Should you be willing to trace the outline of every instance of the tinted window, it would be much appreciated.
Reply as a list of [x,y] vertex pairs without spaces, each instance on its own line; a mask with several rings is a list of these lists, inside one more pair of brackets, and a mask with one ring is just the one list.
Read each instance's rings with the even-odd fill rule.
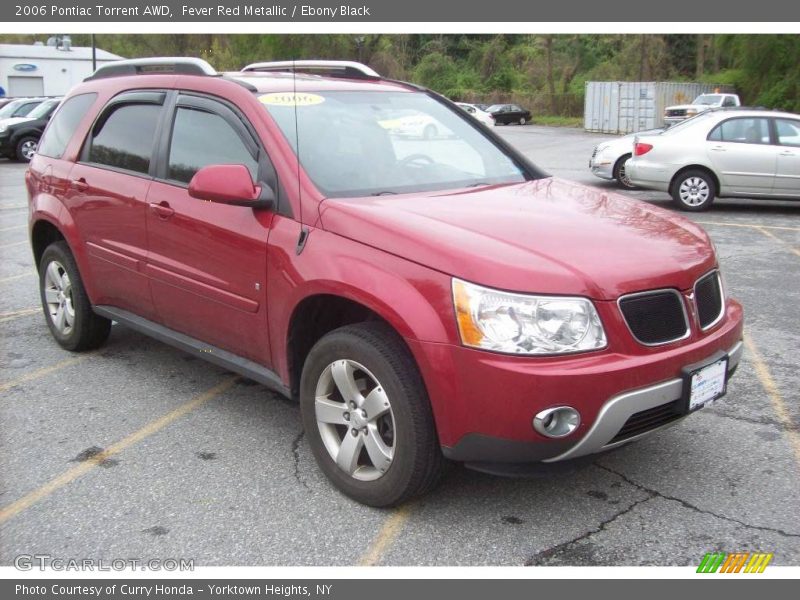
[[723,101],[723,106],[727,107],[731,107],[736,106],[736,104],[733,98],[731,97],[726,97]]
[[156,126],[161,107],[153,104],[122,104],[112,109],[112,113],[100,123],[100,129],[95,126],[88,156],[89,162],[144,173],[148,173],[150,163]]
[[248,168],[254,180],[257,179],[257,163],[238,134],[225,119],[218,115],[200,110],[180,107],[176,112],[169,155],[168,178],[188,183],[196,172],[204,166],[215,164],[242,164]]
[[41,101],[36,101],[23,104],[14,112],[13,117],[21,117],[28,116],[29,113],[41,103]]
[[770,138],[767,118],[738,118],[728,120],[721,123],[712,131],[708,138],[709,140],[716,141],[758,144],[770,144]]
[[74,96],[64,102],[52,119],[38,147],[39,154],[55,158],[60,158],[78,126],[81,120],[95,100],[97,95],[92,93]]
[[779,144],[791,146],[800,146],[800,121],[783,119],[776,119],[775,124],[776,122],[777,135]]

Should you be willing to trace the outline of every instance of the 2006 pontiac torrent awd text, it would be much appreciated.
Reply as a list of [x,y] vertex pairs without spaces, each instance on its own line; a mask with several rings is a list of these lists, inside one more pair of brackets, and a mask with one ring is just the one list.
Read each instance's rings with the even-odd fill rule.
[[[638,201],[549,177],[453,103],[424,88],[383,78],[360,63],[313,61],[253,64],[241,72],[220,74],[199,59],[144,59],[107,64],[71,91],[52,119],[25,176],[30,205],[30,234],[47,325],[58,344],[73,352],[102,345],[114,320],[299,399],[306,436],[320,469],[342,492],[370,506],[394,506],[433,487],[447,459],[487,472],[507,473],[528,464],[557,463],[617,447],[674,423],[722,396],[742,354],[742,308],[725,293],[713,245],[703,230],[688,220]],[[436,135],[413,135],[415,122],[434,125]]]

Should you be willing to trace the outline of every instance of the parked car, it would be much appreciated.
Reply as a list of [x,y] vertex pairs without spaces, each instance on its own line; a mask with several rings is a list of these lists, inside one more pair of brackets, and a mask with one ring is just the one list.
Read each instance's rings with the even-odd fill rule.
[[685,120],[709,109],[722,107],[729,108],[741,106],[740,100],[738,94],[722,93],[716,93],[712,94],[702,94],[695,98],[691,104],[669,106],[665,108],[664,115],[664,120],[665,126],[670,126]]
[[590,169],[595,176],[608,180],[616,181],[619,186],[625,189],[635,189],[636,187],[629,179],[625,166],[628,160],[632,157],[635,136],[641,137],[660,134],[665,128],[657,128],[623,136],[600,143],[594,149],[589,162]]
[[626,164],[627,174],[634,185],[670,193],[676,205],[683,210],[700,211],[710,208],[716,197],[729,197],[800,199],[800,116],[789,113],[751,109],[710,109],[653,137],[635,138],[634,155]]
[[[490,129],[462,116],[460,108],[433,92],[378,76],[367,68],[340,76],[306,76],[293,65],[263,63],[221,76],[202,60],[170,58],[113,61],[72,90],[48,126],[26,173],[31,240],[46,325],[59,345],[74,352],[97,348],[106,340],[113,320],[298,399],[306,439],[321,471],[345,494],[372,506],[393,506],[430,489],[439,478],[446,458],[489,473],[518,473],[534,462],[557,463],[618,447],[676,422],[722,396],[742,354],[742,306],[724,294],[713,244],[701,227],[673,213],[628,198],[547,176]],[[452,131],[450,138],[438,144],[394,136],[380,123],[403,109],[423,112]],[[251,460],[259,461],[262,449],[253,448]]]
[[494,116],[496,124],[510,124],[515,123],[520,125],[524,125],[530,120],[531,116],[530,111],[526,110],[515,104],[494,104],[485,110],[493,116]]
[[468,113],[481,123],[487,126],[495,126],[495,119],[493,115],[479,108],[475,105],[457,102],[456,104],[466,112]]
[[29,162],[34,154],[43,131],[60,102],[60,98],[46,100],[38,105],[24,118],[10,119],[0,123],[0,155],[23,162]]
[[0,123],[1,125],[6,119],[28,117],[26,116],[38,105],[46,99],[44,98],[18,98],[9,102],[0,108]]

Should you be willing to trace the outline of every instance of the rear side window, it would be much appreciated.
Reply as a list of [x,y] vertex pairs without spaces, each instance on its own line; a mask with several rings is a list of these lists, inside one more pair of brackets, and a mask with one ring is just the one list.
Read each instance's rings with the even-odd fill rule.
[[167,177],[172,180],[188,183],[196,172],[204,166],[216,164],[241,164],[246,166],[254,180],[257,179],[258,165],[238,133],[220,115],[192,108],[179,107],[176,112],[169,153],[168,172]]
[[757,144],[770,144],[770,138],[768,118],[737,118],[727,120],[719,124],[711,133],[708,137],[709,140],[714,141]]
[[775,119],[778,141],[782,145],[800,147],[800,121],[796,120],[782,119]]
[[153,143],[161,106],[153,104],[119,104],[93,131],[88,154],[88,162],[146,174],[149,170],[153,147]]
[[97,93],[88,93],[71,97],[62,104],[53,117],[46,130],[37,150],[38,154],[54,158],[61,158],[70,140],[74,134],[80,122],[96,99]]

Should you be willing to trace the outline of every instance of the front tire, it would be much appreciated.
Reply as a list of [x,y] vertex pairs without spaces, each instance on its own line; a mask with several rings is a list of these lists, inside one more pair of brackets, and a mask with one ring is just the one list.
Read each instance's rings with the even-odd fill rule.
[[111,321],[97,315],[93,312],[76,264],[70,250],[65,242],[61,241],[52,244],[45,249],[40,262],[39,271],[41,300],[47,323],[53,337],[64,348],[71,351],[82,351],[94,349],[102,345],[110,333]]
[[707,171],[696,169],[692,169],[678,175],[672,185],[672,197],[675,204],[682,210],[696,212],[707,210],[713,203],[717,193],[715,181]]
[[33,137],[27,136],[22,138],[17,142],[15,155],[18,161],[23,162],[30,162],[36,151],[38,144],[38,140]]
[[620,188],[631,190],[636,189],[636,185],[632,184],[626,172],[626,162],[631,158],[631,154],[625,154],[618,159],[613,169],[612,175]]
[[340,328],[324,336],[311,350],[304,364],[300,387],[300,403],[304,429],[312,451],[321,470],[338,489],[358,502],[377,507],[395,506],[431,490],[441,476],[443,460],[425,387],[412,356],[397,334],[383,323],[361,323]]
[[521,126],[525,125],[527,122],[526,118],[524,117],[520,117],[518,124]]

